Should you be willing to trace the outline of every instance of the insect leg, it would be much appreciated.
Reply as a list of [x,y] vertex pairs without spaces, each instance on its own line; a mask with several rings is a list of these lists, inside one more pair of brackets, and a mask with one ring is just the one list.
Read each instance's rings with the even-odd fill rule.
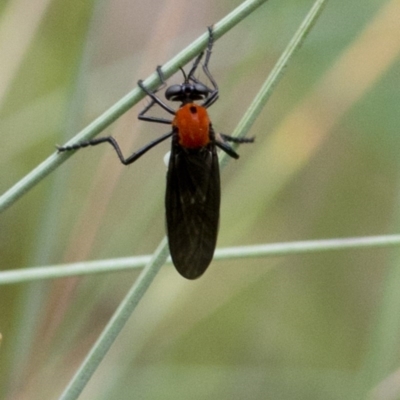
[[[158,104],[161,107],[166,111],[173,115],[175,115],[175,110],[174,110],[170,107],[167,105],[155,95],[155,92],[151,92],[150,90],[145,87],[142,80],[139,80],[137,84],[152,100],[152,104],[151,102],[150,105],[146,107],[145,112],[149,110],[154,104]],[[167,122],[163,122],[161,123],[165,123]],[[144,112],[140,113],[143,114],[143,113]]]
[[150,103],[138,114],[138,119],[141,120],[145,121],[152,122],[167,124],[171,125],[173,121],[165,118],[144,115],[157,103],[152,99]]
[[220,136],[221,136],[223,140],[235,143],[253,143],[255,139],[254,138],[244,138],[234,137],[221,133],[220,132]]
[[195,82],[197,82],[197,79],[193,76],[200,62],[203,57],[204,53],[204,51],[202,51],[196,58],[194,62],[193,63],[192,67],[189,72],[188,76],[188,80],[192,80]]
[[215,145],[225,152],[231,157],[238,160],[239,156],[229,144],[227,143],[216,140],[215,141]]
[[165,134],[151,142],[146,145],[134,153],[123,162],[120,157],[121,163],[122,161],[124,165],[128,165],[134,162],[149,150],[168,138],[172,136],[173,132],[174,131],[171,131],[166,134]]
[[166,87],[166,83],[164,75],[162,71],[162,68],[159,64],[156,68],[156,72],[158,73],[159,78],[161,82],[161,86],[153,93],[155,93],[161,90]]
[[208,45],[206,51],[205,61],[203,65],[203,71],[210,81],[213,87],[210,94],[207,98],[202,105],[207,108],[213,104],[218,98],[219,94],[219,89],[217,84],[215,80],[210,72],[208,68],[208,64],[211,57],[214,41],[213,30],[212,26],[208,28],[209,34],[209,38]]
[[[172,125],[172,121],[168,119],[165,118],[149,116],[145,115],[155,104],[157,104],[155,100],[151,99],[150,103],[138,114],[138,119],[144,121],[160,123]],[[156,70],[159,76],[161,83],[162,83],[160,87],[153,92],[154,95],[166,86],[165,78],[161,69],[161,66],[157,66]]]
[[239,156],[231,146],[228,142],[239,143],[237,144],[244,143],[250,143],[254,142],[254,138],[242,138],[234,137],[221,133],[218,135],[224,140],[222,141],[215,139],[214,138],[216,147],[217,146],[224,151],[230,156],[238,160]]
[[68,146],[61,147],[57,147],[59,152],[74,150],[89,146],[93,146],[104,143],[108,143],[112,145],[118,156],[122,164],[127,165],[131,164],[152,148],[163,141],[172,136],[173,130],[149,143],[137,151],[132,154],[132,155],[125,159],[119,146],[116,140],[112,136],[99,138],[91,140]]
[[206,108],[210,107],[213,104],[217,101],[219,97],[219,93],[218,89],[213,91],[212,91],[211,95],[202,103],[202,106]]
[[205,61],[203,67],[203,69],[206,74],[209,78],[210,80],[213,84],[216,89],[217,85],[215,81],[211,75],[208,69],[208,64],[212,54],[212,50],[214,43],[213,27],[211,25],[209,28],[208,26],[209,35],[209,39],[206,51]]

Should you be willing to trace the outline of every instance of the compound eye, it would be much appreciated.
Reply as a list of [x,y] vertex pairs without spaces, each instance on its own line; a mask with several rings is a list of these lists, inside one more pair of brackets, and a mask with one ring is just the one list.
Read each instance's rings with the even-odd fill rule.
[[174,100],[174,97],[183,95],[182,94],[182,89],[181,85],[175,84],[177,85],[172,85],[166,89],[165,96],[167,100]]
[[194,86],[193,91],[199,95],[206,96],[209,92],[210,94],[210,89],[208,87],[201,83],[196,83]]

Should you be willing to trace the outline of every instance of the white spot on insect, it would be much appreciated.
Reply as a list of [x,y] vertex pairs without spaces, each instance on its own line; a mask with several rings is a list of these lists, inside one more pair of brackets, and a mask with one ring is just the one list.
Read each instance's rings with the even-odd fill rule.
[[168,167],[171,153],[171,151],[168,151],[165,155],[163,159],[165,165]]

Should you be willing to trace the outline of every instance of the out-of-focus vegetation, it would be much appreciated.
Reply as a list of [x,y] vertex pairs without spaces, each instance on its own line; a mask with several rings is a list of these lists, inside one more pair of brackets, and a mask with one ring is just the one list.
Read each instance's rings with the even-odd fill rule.
[[[85,399],[356,399],[372,389],[376,399],[398,398],[400,384],[395,374],[399,365],[396,326],[387,334],[382,321],[397,321],[400,281],[397,275],[398,251],[369,249],[246,261],[214,262],[200,280],[193,282],[182,279],[173,268],[165,266],[81,397]],[[251,132],[257,143],[239,147],[241,158],[223,170],[223,194],[219,246],[398,233],[400,145],[399,124],[400,85],[399,72],[400,32],[400,8],[398,0],[331,1],[289,68]],[[4,192],[46,157],[135,86],[137,79],[146,77],[241,2],[237,1],[112,1],[10,0],[0,3],[0,192]],[[129,168],[123,167],[109,146],[82,150],[0,216],[0,265],[3,270],[66,262],[152,253],[164,234],[164,209],[165,166],[162,160],[169,144],[161,144]],[[0,399],[53,399],[58,397],[139,272],[134,272],[0,287]],[[210,110],[215,129],[230,134],[312,4],[311,0],[270,0],[216,43],[210,67],[220,86],[220,99]],[[164,132],[166,127],[136,121],[144,101],[106,130],[120,141],[126,155]],[[391,358],[381,358],[391,348]],[[182,80],[178,74],[170,82]]]

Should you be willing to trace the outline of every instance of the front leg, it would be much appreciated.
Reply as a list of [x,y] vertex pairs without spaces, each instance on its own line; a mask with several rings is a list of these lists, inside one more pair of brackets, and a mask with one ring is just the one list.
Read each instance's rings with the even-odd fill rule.
[[124,158],[123,154],[120,147],[118,143],[114,138],[110,136],[106,137],[98,138],[88,141],[78,143],[73,145],[57,147],[58,151],[62,152],[80,149],[85,147],[98,145],[104,143],[109,143],[113,147],[117,154],[122,164],[127,165],[131,164],[143,155],[149,150],[155,146],[173,135],[173,130],[156,139],[146,145],[137,151],[127,158]]
[[169,120],[165,118],[144,115],[157,103],[152,99],[148,105],[138,114],[138,119],[141,120],[145,121],[152,122],[167,124],[171,125],[173,120]]
[[152,101],[145,111],[148,111],[154,104],[158,104],[161,107],[166,111],[173,115],[175,115],[175,110],[170,107],[167,105],[161,100],[152,92],[144,86],[143,81],[144,80],[139,80],[137,84],[152,100]]
[[[165,118],[149,116],[145,115],[155,104],[157,104],[155,100],[151,98],[151,102],[138,114],[138,119],[144,121],[160,123],[172,125],[172,120],[169,120]],[[161,82],[161,86],[154,91],[152,92],[154,96],[155,94],[166,86],[165,78],[161,69],[161,66],[157,66],[156,70],[159,76]]]

